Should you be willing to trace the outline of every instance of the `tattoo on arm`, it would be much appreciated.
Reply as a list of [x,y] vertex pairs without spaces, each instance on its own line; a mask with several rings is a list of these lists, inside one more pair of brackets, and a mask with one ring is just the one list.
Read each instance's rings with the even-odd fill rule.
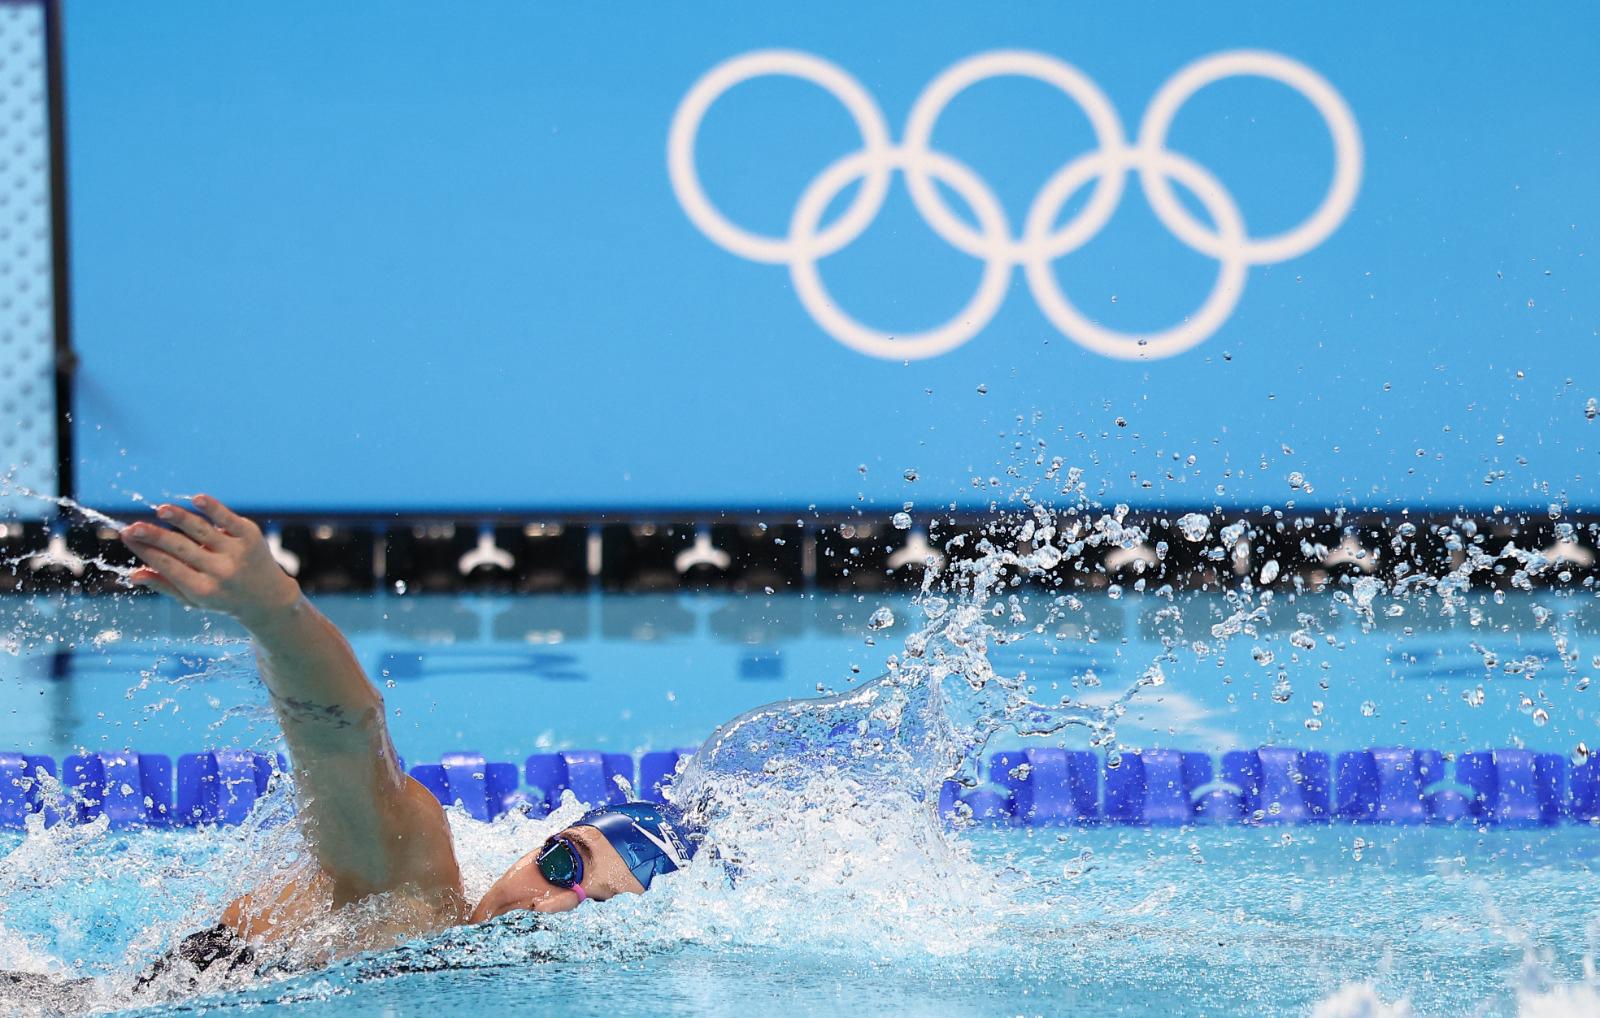
[[353,724],[342,706],[334,704],[324,704],[305,699],[271,693],[272,699],[285,720],[326,724],[338,728],[346,728]]

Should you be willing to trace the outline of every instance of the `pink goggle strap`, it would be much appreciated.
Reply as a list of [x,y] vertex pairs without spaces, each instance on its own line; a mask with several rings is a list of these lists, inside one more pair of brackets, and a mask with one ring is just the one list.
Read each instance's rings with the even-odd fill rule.
[[571,889],[577,893],[579,900],[579,904],[581,904],[590,897],[580,883],[574,883]]

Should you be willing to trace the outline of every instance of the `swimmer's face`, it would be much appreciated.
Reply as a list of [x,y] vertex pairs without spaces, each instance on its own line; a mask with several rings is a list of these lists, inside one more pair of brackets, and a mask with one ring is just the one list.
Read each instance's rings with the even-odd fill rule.
[[[483,922],[519,908],[542,912],[559,912],[576,908],[582,899],[575,890],[554,885],[543,876],[537,864],[542,845],[518,860],[499,878],[473,910],[470,918],[472,922]],[[574,842],[583,862],[583,887],[589,898],[603,901],[621,893],[643,893],[644,888],[629,870],[619,854],[598,830],[585,826],[572,826],[560,833]]]

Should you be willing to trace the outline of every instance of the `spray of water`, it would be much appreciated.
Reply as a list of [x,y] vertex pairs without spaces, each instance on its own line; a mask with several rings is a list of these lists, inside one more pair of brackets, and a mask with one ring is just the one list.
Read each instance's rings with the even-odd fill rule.
[[1048,507],[1034,505],[1021,520],[1008,521],[968,549],[960,538],[945,548],[945,560],[930,559],[916,605],[922,617],[879,679],[831,696],[770,704],[739,716],[717,730],[688,764],[670,794],[706,828],[710,849],[730,870],[741,891],[781,899],[837,898],[832,914],[861,916],[864,929],[851,934],[879,940],[896,934],[934,950],[956,950],[971,937],[974,912],[996,919],[1006,915],[1005,888],[948,836],[938,814],[939,792],[947,780],[978,784],[984,749],[998,732],[1044,737],[1072,727],[1089,731],[1091,745],[1114,745],[1116,720],[1139,690],[1162,682],[1158,666],[1109,701],[1039,703],[1026,673],[996,670],[990,650],[1032,639],[1043,642],[1076,600],[1064,594],[1029,595],[1021,586],[1051,574],[1065,557],[1097,543],[1138,542],[1143,537],[1109,513],[1088,526],[1074,518],[1066,527]]
[[[1239,575],[1220,598],[1220,608],[1198,630],[1170,587],[1144,591],[1165,605],[1155,615],[1163,649],[1122,688],[1102,691],[1090,675],[1063,696],[1044,696],[1028,669],[995,663],[1050,655],[1074,634],[1083,599],[1061,587],[1061,568],[1087,553],[1137,555],[1157,543],[1118,506],[1105,511],[1082,499],[1063,509],[1026,500],[1025,512],[996,518],[982,538],[957,537],[932,550],[909,630],[877,679],[831,696],[769,704],[733,719],[714,733],[672,786],[671,797],[705,826],[707,862],[665,881],[650,894],[532,924],[514,918],[483,931],[457,931],[398,949],[442,965],[472,965],[489,956],[563,961],[620,960],[703,945],[931,959],[964,957],[982,943],[1098,934],[1077,918],[1082,908],[1119,917],[1118,935],[1155,936],[1145,925],[1181,903],[1176,883],[1149,887],[1119,906],[1081,891],[1095,876],[1093,858],[1074,845],[1025,860],[1019,850],[952,833],[936,807],[945,780],[977,784],[986,750],[997,737],[1075,738],[1106,751],[1108,766],[1117,766],[1119,723],[1145,698],[1163,695],[1167,669],[1182,652],[1205,660],[1240,639],[1273,679],[1272,700],[1290,702],[1289,674],[1274,654],[1310,653],[1331,634],[1330,610],[1373,630],[1397,613],[1428,614],[1476,627],[1483,621],[1486,577],[1490,602],[1561,566],[1560,556],[1508,547],[1490,555],[1469,518],[1441,525],[1431,534],[1450,556],[1441,569],[1352,576],[1315,612],[1282,591],[1273,562]],[[104,894],[115,895],[117,880],[142,882],[118,912],[123,959],[100,987],[104,1003],[125,1002],[136,973],[181,933],[207,922],[230,896],[271,881],[304,850],[282,804],[245,828],[124,840],[99,827],[32,829],[0,875],[0,899],[8,909],[51,908],[64,917],[89,903],[53,900],[92,871]],[[531,844],[575,818],[584,806],[570,800],[548,819],[509,816],[489,826],[453,817],[469,896],[477,895]],[[1244,522],[1192,513],[1176,523],[1203,566],[1227,570],[1257,535]],[[362,915],[333,913],[285,951],[288,968],[264,972],[267,981],[335,956]],[[44,947],[6,929],[41,928],[37,916],[0,914],[0,946],[6,965],[60,971]],[[1406,1004],[1357,986],[1328,1001],[1328,1013],[1405,1013]],[[1562,675],[1582,681],[1561,612],[1547,611],[1538,623],[1554,643]],[[343,964],[350,979],[392,968],[395,952]],[[903,624],[885,608],[867,624],[877,640]],[[1558,984],[1526,998],[1539,1001],[1566,990]],[[1486,652],[1485,669],[1510,667]],[[181,996],[193,989],[173,984],[160,991]]]

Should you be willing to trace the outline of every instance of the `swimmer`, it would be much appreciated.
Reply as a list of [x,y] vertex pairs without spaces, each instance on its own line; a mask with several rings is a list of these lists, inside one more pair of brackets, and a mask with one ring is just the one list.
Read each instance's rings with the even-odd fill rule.
[[365,676],[344,636],[307,599],[274,559],[258,527],[211,497],[195,496],[193,510],[162,504],[156,514],[168,527],[140,521],[122,531],[122,540],[142,562],[128,580],[201,609],[229,614],[251,633],[265,684],[292,758],[298,802],[297,822],[311,851],[304,864],[270,886],[258,887],[228,905],[214,926],[189,935],[138,981],[142,989],[182,963],[190,970],[252,971],[268,945],[285,944],[340,909],[367,901],[368,907],[348,910],[348,933],[330,959],[383,948],[459,925],[484,922],[518,910],[548,914],[647,890],[654,879],[683,867],[698,847],[679,814],[665,803],[637,802],[595,809],[519,858],[476,903],[467,900],[447,818],[433,795],[401,769],[386,723],[382,696]]

